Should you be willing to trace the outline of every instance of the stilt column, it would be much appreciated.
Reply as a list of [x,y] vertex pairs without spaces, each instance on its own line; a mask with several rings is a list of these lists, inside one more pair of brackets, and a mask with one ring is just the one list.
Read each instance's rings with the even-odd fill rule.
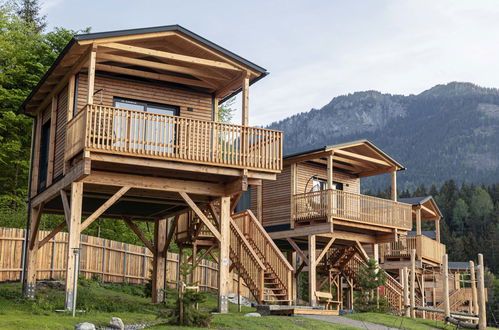
[[166,239],[167,219],[162,219],[155,222],[155,229],[154,244],[155,252],[153,258],[152,288],[152,303],[161,303],[164,299],[165,279],[166,255]]
[[309,255],[308,256],[310,264],[309,265],[309,301],[311,306],[315,306],[317,305],[315,293],[316,291],[316,280],[317,282],[316,273],[316,235],[309,235],[308,240],[308,251]]
[[29,237],[25,238],[28,240],[27,248],[26,273],[26,282],[24,288],[24,296],[33,300],[35,296],[36,281],[37,273],[37,259],[39,240],[38,229],[42,211],[43,206],[39,206],[38,208],[32,208],[30,211],[31,220],[29,233]]
[[78,265],[75,264],[76,257],[75,250],[79,250],[80,246],[80,230],[82,207],[83,182],[73,182],[71,185],[70,218],[69,227],[67,251],[66,277],[65,290],[65,309],[70,311],[73,307],[76,289],[78,272]]
[[222,197],[220,204],[221,211],[220,214],[220,229],[221,239],[219,244],[220,248],[219,265],[219,292],[218,309],[219,313],[229,313],[228,304],[228,298],[230,287],[230,273],[229,269],[230,259],[229,253],[230,245],[230,197]]

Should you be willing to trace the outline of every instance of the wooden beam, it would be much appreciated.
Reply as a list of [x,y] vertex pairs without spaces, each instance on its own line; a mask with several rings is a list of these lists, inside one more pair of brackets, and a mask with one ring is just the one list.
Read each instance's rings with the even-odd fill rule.
[[111,206],[123,196],[130,188],[129,186],[125,186],[121,188],[103,204],[91,215],[81,224],[80,228],[80,232],[82,232],[89,226],[97,219]]
[[90,159],[83,159],[76,165],[60,180],[53,184],[45,190],[37,195],[32,199],[32,203],[33,207],[37,207],[39,205],[43,202],[48,202],[58,194],[62,188],[63,189],[75,181],[78,181],[82,179],[90,173]]
[[316,260],[316,264],[318,264],[325,255],[334,242],[335,240],[334,236],[333,238],[330,239],[319,255]]
[[391,172],[391,196],[392,200],[397,201],[397,171],[395,170]]
[[214,196],[221,196],[225,194],[225,188],[223,184],[174,179],[143,176],[139,175],[100,171],[92,171],[91,175],[85,178],[83,182],[102,185],[121,186],[129,186],[134,188],[166,191],[175,192],[180,192]]
[[128,45],[117,43],[106,43],[99,46],[123,51],[132,52],[140,54],[152,56],[156,57],[161,58],[193,64],[213,67],[217,68],[237,71],[241,71],[240,69],[230,64],[223,62],[217,61],[201,58],[178,54],[169,52],[161,51],[140,47]]
[[43,204],[35,208],[35,206],[32,210],[31,220],[32,222],[30,226],[30,228],[29,249],[33,250],[35,246],[35,242],[37,242],[37,239],[39,227],[41,221],[41,217],[43,208]]
[[88,78],[87,87],[87,104],[93,104],[94,89],[95,81],[96,58],[96,52],[94,48],[90,53],[88,65]]
[[55,87],[51,88],[51,92],[46,96],[44,98],[42,102],[37,106],[36,110],[31,113],[37,113],[45,108],[49,103],[54,95],[58,94],[62,88],[66,85],[71,76],[73,76],[80,71],[85,64],[88,59],[89,53],[93,47],[89,47],[88,49],[84,51],[72,67],[67,72],[62,79],[60,79]]
[[365,261],[369,260],[369,257],[363,248],[361,244],[357,239],[355,242],[355,245],[358,251],[361,255],[362,257]]
[[309,300],[311,306],[317,306],[316,296],[315,292],[316,292],[317,279],[316,268],[316,235],[309,235],[308,240],[308,244],[309,262],[310,260],[309,269]]
[[306,265],[310,265],[310,261],[309,257],[305,254],[305,252],[301,250],[299,246],[295,243],[293,239],[289,238],[285,238],[288,242],[293,248],[301,257],[305,263]]
[[344,150],[340,149],[334,149],[334,152],[346,156],[374,163],[381,165],[388,166],[392,166],[388,162],[368,156],[362,155]]
[[80,246],[80,228],[82,208],[83,182],[73,182],[71,185],[70,225],[68,229],[68,240],[66,256],[65,306],[66,311],[73,308],[75,301],[75,294],[77,282],[78,271],[76,261],[76,256]]
[[67,224],[66,221],[63,221],[51,232],[42,239],[38,244],[38,248],[40,248],[43,246],[54,237],[61,231],[65,228]]
[[167,251],[171,242],[173,238],[174,232],[175,234],[176,229],[180,216],[181,215],[176,215],[172,223],[169,231],[168,234],[165,245],[165,250]]
[[[144,159],[118,155],[99,153],[92,153],[91,157],[93,161],[98,161],[147,167],[148,168],[157,168],[169,170],[176,170],[190,172],[212,174],[236,177],[241,177],[241,169],[205,165],[184,163],[176,161],[172,161],[151,159]],[[262,172],[248,171],[248,179],[276,180],[276,173],[266,173]]]
[[103,43],[116,42],[132,40],[137,41],[147,39],[164,37],[171,36],[177,33],[173,31],[163,31],[161,32],[155,32],[140,34],[133,34],[121,36],[102,38],[100,39],[82,40],[77,41],[79,45],[87,45],[93,43],[99,44]]
[[249,124],[249,74],[248,74],[243,78],[242,85],[242,109],[241,107],[242,115],[242,126],[248,126]]
[[484,281],[485,273],[485,268],[483,258],[483,254],[478,254],[478,300],[479,330],[485,330],[487,327],[486,301],[485,280]]
[[243,176],[225,185],[225,193],[228,197],[229,196],[240,193],[246,191],[247,191],[248,185],[248,181],[247,177]]
[[411,253],[411,261],[410,282],[410,310],[411,318],[416,318],[416,315],[414,307],[415,307],[415,287],[416,267],[416,250],[412,248]]
[[189,206],[203,222],[213,234],[217,239],[219,241],[221,241],[221,234],[217,229],[209,220],[199,208],[185,192],[179,192],[180,196],[184,199]]
[[207,78],[222,80],[226,79],[209,71],[186,67],[147,60],[129,57],[110,54],[102,53],[98,53],[97,58],[98,62],[106,61],[110,61],[145,67],[150,68],[163,70],[185,74],[190,75],[194,77],[200,77],[198,79]]
[[69,229],[70,221],[70,207],[66,192],[62,189],[61,188],[60,193],[64,211],[65,221]]
[[229,313],[229,305],[228,296],[232,280],[230,277],[229,267],[230,259],[230,222],[231,218],[230,213],[230,197],[222,197],[220,201],[220,208],[221,212],[220,217],[220,231],[218,239],[219,241],[219,252],[220,256],[219,267],[219,295],[218,312],[223,313]]
[[421,207],[417,207],[416,210],[416,235],[421,235]]
[[157,73],[132,69],[116,66],[104,64],[97,64],[96,66],[97,70],[139,77],[161,81],[173,82],[185,85],[195,86],[213,89],[217,87],[213,84],[199,80],[186,78],[173,75],[165,73]]
[[[154,251],[153,261],[152,282],[152,303],[161,303],[164,299],[165,280],[166,258],[166,247],[165,245],[166,241],[167,219],[162,219],[155,222]],[[179,268],[181,265],[179,263]]]
[[125,224],[133,231],[148,249],[153,253],[155,253],[155,249],[153,245],[145,236],[138,226],[129,219],[124,219]]

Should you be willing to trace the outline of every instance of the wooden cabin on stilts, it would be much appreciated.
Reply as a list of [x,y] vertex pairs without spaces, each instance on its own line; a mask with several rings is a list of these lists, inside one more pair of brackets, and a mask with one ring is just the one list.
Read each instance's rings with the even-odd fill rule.
[[[78,272],[78,255],[81,233],[100,218],[124,221],[154,255],[152,278],[152,302],[162,302],[165,283],[165,257],[169,245],[174,239],[181,248],[189,247],[194,250],[190,261],[195,265],[210,254],[219,264],[219,312],[228,312],[229,275],[232,270],[237,271],[250,287],[257,300],[263,303],[266,279],[272,277],[279,283],[270,288],[276,300],[289,301],[287,286],[291,273],[290,266],[262,228],[250,215],[232,213],[239,197],[249,185],[260,186],[264,180],[274,180],[282,168],[282,132],[249,126],[249,86],[267,75],[266,70],[180,26],[175,25],[161,27],[78,35],[73,38],[47,73],[22,105],[22,112],[34,118],[29,202],[29,234],[24,282],[25,296],[34,297],[37,277],[36,252],[57,233],[66,228],[70,234],[66,265],[66,309],[73,308]],[[242,119],[240,125],[218,122],[218,105],[238,93],[242,93]],[[64,214],[64,220],[45,237],[38,236],[42,214]],[[136,224],[143,221],[154,224],[154,238],[151,242]],[[246,228],[251,229],[254,236],[244,236]]]

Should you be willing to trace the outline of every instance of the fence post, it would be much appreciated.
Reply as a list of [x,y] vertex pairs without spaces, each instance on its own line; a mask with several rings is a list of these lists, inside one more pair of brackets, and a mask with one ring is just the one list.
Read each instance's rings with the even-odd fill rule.
[[124,248],[124,258],[123,275],[123,282],[126,283],[127,264],[127,254],[128,244],[125,243]]
[[50,271],[50,279],[53,280],[54,278],[54,263],[55,245],[56,243],[55,238],[55,237],[52,239],[51,254]]
[[487,325],[486,314],[486,305],[484,277],[484,263],[482,254],[478,254],[478,296],[479,318],[479,329],[481,330],[486,329]]
[[410,283],[410,312],[411,318],[415,318],[416,317],[416,313],[414,308],[415,306],[415,268],[416,250],[412,248],[411,253],[411,262]]
[[102,249],[103,250],[102,255],[102,265],[101,278],[101,282],[104,282],[105,278],[105,273],[106,255],[106,245],[107,241],[105,238],[103,242],[104,243]]
[[[147,248],[145,247],[143,247],[143,251],[142,266],[142,283],[143,281],[143,284],[146,279],[146,273],[145,275],[146,269],[146,264],[147,252]],[[167,264],[168,262],[168,258],[166,262]]]
[[444,304],[445,320],[447,320],[447,318],[451,316],[450,313],[449,291],[449,286],[448,279],[449,281],[448,270],[448,256],[446,253],[443,257],[444,277]]

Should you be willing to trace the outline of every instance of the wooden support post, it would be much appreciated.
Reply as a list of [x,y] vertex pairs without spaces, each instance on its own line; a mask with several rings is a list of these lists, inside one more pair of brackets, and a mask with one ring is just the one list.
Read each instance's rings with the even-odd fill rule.
[[238,270],[237,290],[237,294],[238,296],[237,300],[238,304],[238,312],[241,312],[241,277],[240,270]]
[[41,219],[43,205],[36,208],[32,208],[30,212],[31,216],[31,220],[29,234],[29,240],[27,245],[28,251],[27,250],[26,271],[26,284],[24,287],[24,296],[31,299],[35,299],[35,295],[37,272],[37,258],[39,247],[39,239],[38,241],[39,232],[38,230]]
[[393,201],[397,201],[397,171],[395,168],[395,170],[391,172],[391,197]]
[[486,329],[487,325],[486,312],[486,299],[485,294],[484,273],[485,269],[484,268],[483,254],[478,254],[478,301],[479,313],[478,311],[479,319],[479,329],[482,330]]
[[165,278],[164,278],[166,263],[166,248],[165,250],[167,232],[166,234],[167,224],[167,219],[161,219],[157,220],[155,224],[154,243],[155,252],[153,256],[152,288],[152,303],[161,303],[164,299],[164,294],[163,290],[165,289]]
[[411,253],[411,262],[410,283],[410,310],[411,318],[415,318],[416,317],[415,308],[414,310],[415,304],[415,275],[416,270],[415,266],[416,262],[416,250],[412,248]]
[[350,309],[353,310],[354,308],[354,285],[353,280],[352,278],[349,282],[349,295]]
[[315,306],[317,305],[315,293],[316,291],[316,280],[317,282],[316,273],[316,235],[308,235],[308,247],[309,269],[309,301],[311,306]]
[[291,174],[291,196],[292,201],[291,203],[290,218],[291,224],[290,222],[290,227],[293,229],[295,226],[295,208],[294,197],[297,193],[297,167],[296,163],[292,163],[290,168]]
[[219,256],[219,289],[218,312],[221,313],[229,313],[228,304],[228,297],[231,281],[229,268],[230,260],[229,252],[230,244],[230,197],[226,196],[227,197],[221,197],[220,206],[220,239],[219,243],[220,247]]
[[[297,277],[295,276],[291,276],[291,297],[293,304],[296,304],[297,298]],[[294,271],[296,272],[297,268],[297,262],[296,258],[297,256],[296,252],[292,251],[288,251],[287,255],[288,259],[288,261],[291,265]]]
[[213,121],[218,122],[219,120],[219,99],[216,97],[214,97],[213,100]]
[[327,197],[328,195],[327,206],[328,207],[327,214],[327,221],[331,223],[333,222],[333,197],[334,199],[333,192],[333,187],[334,183],[333,178],[333,152],[332,152],[328,155],[327,164],[327,184],[328,192]]
[[444,317],[447,318],[451,316],[450,313],[449,289],[449,285],[448,266],[448,256],[446,253],[443,257],[442,268],[443,266],[443,282],[444,288],[443,292],[444,306]]
[[471,308],[472,306],[471,313],[477,315],[479,314],[478,302],[477,286],[476,279],[475,266],[473,261],[469,261],[470,269],[470,277],[472,293]]
[[87,104],[93,104],[94,86],[95,78],[96,56],[96,51],[94,48],[90,53],[88,65],[88,79],[87,100]]
[[409,300],[409,280],[408,268],[404,267],[402,270],[404,286],[403,284],[403,290],[404,298],[403,296],[404,309],[404,313],[405,317],[410,317]]
[[438,220],[436,220],[435,223],[436,240],[436,241],[440,243],[441,239],[440,230],[440,219]]
[[256,187],[256,192],[257,212],[257,219],[261,222],[259,223],[263,223],[263,185],[259,185],[257,186]]
[[416,235],[421,235],[421,208],[419,205],[416,210]]
[[79,266],[75,264],[75,250],[80,248],[80,231],[82,208],[83,182],[73,182],[71,185],[70,214],[70,224],[68,236],[66,273],[65,294],[65,310],[72,310],[74,302],[74,294],[76,290],[77,279],[78,269],[74,268]]
[[[421,277],[421,305],[422,307],[426,307],[425,300],[425,281],[424,274],[422,274]],[[422,318],[425,319],[426,317],[426,313],[424,309],[422,312]]]
[[192,268],[191,279],[191,283],[195,283],[192,285],[197,285],[195,284],[197,280],[196,275],[197,256],[197,244],[195,243],[193,243],[192,254],[192,258],[191,262]]
[[248,126],[249,124],[249,76],[245,75],[243,79],[242,86],[242,125],[244,126]]

